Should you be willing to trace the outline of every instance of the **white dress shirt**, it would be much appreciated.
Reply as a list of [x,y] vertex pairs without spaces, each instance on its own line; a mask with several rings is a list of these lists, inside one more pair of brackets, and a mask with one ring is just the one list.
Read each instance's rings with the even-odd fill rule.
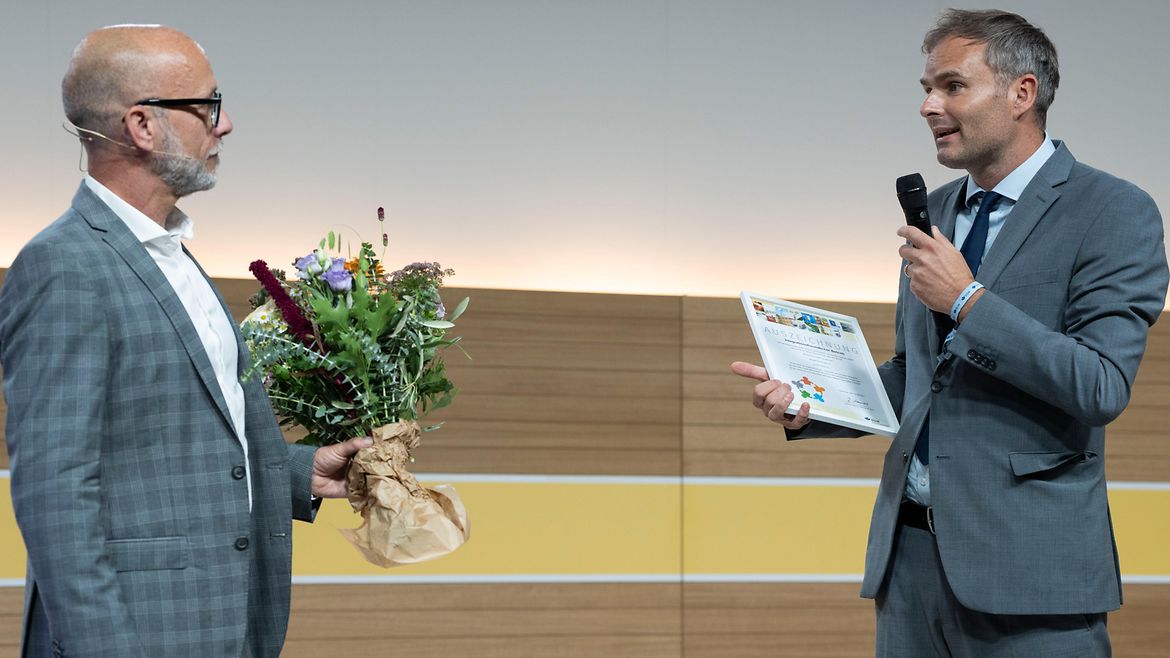
[[127,226],[138,239],[169,282],[187,313],[201,341],[215,374],[228,409],[237,438],[242,446],[248,486],[250,509],[252,504],[251,477],[245,428],[245,397],[238,378],[238,349],[233,324],[210,285],[189,255],[183,249],[181,240],[193,238],[193,221],[176,208],[167,219],[165,228],[123,200],[91,176],[86,176],[84,182]]

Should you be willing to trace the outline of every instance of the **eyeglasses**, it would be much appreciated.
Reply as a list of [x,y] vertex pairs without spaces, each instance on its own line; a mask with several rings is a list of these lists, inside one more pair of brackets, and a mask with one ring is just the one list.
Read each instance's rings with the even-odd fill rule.
[[210,106],[210,122],[213,129],[217,127],[220,115],[220,110],[222,102],[222,94],[217,91],[211,97],[205,98],[166,99],[156,98],[151,98],[138,101],[135,105],[154,106],[168,108],[202,105],[206,105]]

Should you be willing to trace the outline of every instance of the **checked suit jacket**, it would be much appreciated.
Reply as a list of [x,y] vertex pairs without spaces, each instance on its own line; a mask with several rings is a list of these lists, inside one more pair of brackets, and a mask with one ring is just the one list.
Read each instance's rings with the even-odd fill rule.
[[[241,656],[247,635],[251,656],[278,656],[287,628],[291,569],[291,518],[313,519],[310,489],[312,448],[285,445],[262,385],[254,378],[244,384],[249,467],[254,486],[251,511],[244,469],[244,454],[211,365],[195,329],[170,284],[129,228],[83,184],[73,199],[72,208],[28,243],[12,264],[0,295],[0,362],[3,366],[13,505],[28,554],[23,656]],[[247,352],[237,331],[240,369],[247,366]]]
[[[904,274],[900,277],[895,355],[878,369],[902,425],[886,455],[870,528],[862,597],[879,597],[889,563],[909,463],[924,420],[930,424],[930,486],[937,545],[946,579],[962,606],[993,614],[1073,614],[1112,611],[1121,605],[1120,577],[1105,482],[1105,426],[1126,408],[1151,327],[1163,309],[1169,279],[1161,218],[1152,199],[1136,186],[1077,162],[1062,142],[1024,191],[980,267],[977,278],[987,290],[971,308],[941,361],[939,339],[930,310],[915,297]],[[948,237],[953,235],[965,177],[941,187],[929,196],[929,214]],[[818,422],[789,438],[851,435]]]

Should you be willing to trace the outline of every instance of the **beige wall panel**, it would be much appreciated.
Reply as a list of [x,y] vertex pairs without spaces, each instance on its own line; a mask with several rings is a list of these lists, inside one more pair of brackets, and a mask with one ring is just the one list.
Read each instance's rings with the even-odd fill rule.
[[663,451],[635,450],[608,451],[597,448],[561,449],[460,448],[456,449],[434,448],[428,446],[420,448],[415,454],[416,459],[412,470],[423,473],[488,473],[574,475],[638,475],[675,476],[681,472],[679,450]]
[[[736,441],[727,437],[737,436],[735,429],[723,427],[697,427],[689,424],[684,431],[683,472],[688,476],[797,477],[862,478],[876,479],[880,477],[883,458],[890,440],[877,437],[849,439],[785,441],[782,431],[770,432],[772,428],[764,427],[764,432],[772,436],[754,441],[747,439]],[[736,448],[750,441],[761,444],[759,448]],[[758,432],[752,431],[751,436],[759,436]]]
[[513,421],[452,420],[437,431],[423,435],[423,444],[415,453],[414,469],[418,472],[572,474],[678,475],[680,465],[679,426],[676,421],[662,424],[627,424],[608,421],[569,423]]
[[1120,611],[1109,615],[1108,624],[1113,646],[1114,655],[1120,658],[1164,658],[1170,650],[1170,624],[1166,624],[1170,616],[1170,585],[1128,585],[1123,588],[1124,604]]
[[453,405],[425,418],[424,422],[447,420],[487,420],[491,421],[510,420],[549,423],[555,422],[586,423],[596,419],[632,425],[678,423],[682,403],[677,395],[665,398],[638,398],[549,395],[524,397],[512,395],[500,395],[468,391],[464,389],[457,396]]
[[571,370],[547,368],[489,367],[456,363],[457,358],[449,357],[448,369],[451,377],[459,377],[455,383],[460,391],[539,397],[554,395],[570,396],[584,400],[620,397],[649,399],[658,398],[678,399],[679,379],[677,372],[606,371],[602,370]]
[[[686,654],[688,658],[734,656],[831,656],[837,658],[859,658],[872,656],[875,621],[872,601],[858,598],[858,584],[694,584],[685,586],[685,615],[684,619]],[[1165,622],[1170,600],[1170,585],[1130,585],[1125,587],[1126,606],[1109,616],[1109,627],[1115,655],[1136,658],[1164,657],[1170,642],[1170,628]]]
[[457,323],[471,361],[454,349],[447,352],[448,375],[460,390],[452,407],[437,412],[427,420],[446,421],[442,430],[426,437],[426,443],[416,454],[415,469],[426,472],[482,472],[572,474],[673,475],[679,473],[681,400],[679,393],[680,298],[515,291],[448,289],[443,296],[450,306],[466,295],[472,297],[468,312]]
[[678,423],[660,424],[640,424],[635,427],[599,419],[594,422],[571,423],[555,422],[452,420],[435,432],[423,434],[425,445],[454,449],[492,446],[518,449],[543,448],[551,449],[584,448],[603,450],[625,450],[634,449],[679,451]]
[[[677,372],[680,364],[678,344],[641,345],[632,343],[618,344],[603,344],[587,342],[536,342],[512,339],[506,340],[490,340],[466,341],[461,344],[472,359],[467,359],[454,348],[445,353],[450,368],[503,367],[596,370],[631,372]],[[465,321],[461,318],[460,323],[471,324],[471,317]]]
[[[382,647],[417,656],[479,656],[554,655],[680,656],[679,628],[685,627],[686,656],[696,658],[710,656],[871,656],[874,624],[872,602],[857,598],[857,584],[694,584],[685,586],[685,601],[680,600],[679,585],[409,585],[295,586],[286,657],[377,653]],[[1126,605],[1109,620],[1115,655],[1136,658],[1162,657],[1170,643],[1170,626],[1165,625],[1170,599],[1170,585],[1130,585],[1125,588]],[[19,588],[0,588],[0,656],[16,655],[24,592]]]
[[[1165,431],[1149,432],[1133,431],[1123,432],[1112,426],[1107,435],[1106,471],[1108,479],[1112,481],[1141,481],[1170,482],[1170,442]],[[1170,409],[1164,408],[1160,413],[1165,416]],[[1170,407],[1169,399],[1166,407]]]
[[570,635],[479,637],[465,637],[449,636],[437,638],[426,637],[333,639],[325,640],[308,639],[289,643],[281,654],[282,658],[313,658],[355,656],[369,657],[407,656],[414,658],[593,658],[603,657],[628,658],[677,658],[682,655],[680,638],[676,635],[639,634],[635,635]]
[[22,629],[24,590],[19,587],[0,588],[0,656],[14,656],[18,655]]
[[686,656],[692,658],[763,656],[819,656],[839,658],[872,657],[875,628],[873,602],[858,598],[858,584],[691,584],[684,588],[685,615],[684,619]]
[[[679,343],[681,328],[676,315],[659,318],[599,317],[584,315],[559,315],[555,316],[521,315],[484,310],[477,295],[472,290],[472,302],[466,314],[459,320],[457,333],[467,341],[513,337],[535,342],[574,342],[609,345],[622,344],[652,345],[666,343]],[[445,294],[450,303],[457,303],[456,298]]]
[[294,586],[289,636],[283,656],[311,656],[352,652],[366,654],[376,647],[387,647],[392,655],[504,657],[519,656],[679,656],[681,652],[681,585],[650,585],[630,584],[528,585],[492,585]]

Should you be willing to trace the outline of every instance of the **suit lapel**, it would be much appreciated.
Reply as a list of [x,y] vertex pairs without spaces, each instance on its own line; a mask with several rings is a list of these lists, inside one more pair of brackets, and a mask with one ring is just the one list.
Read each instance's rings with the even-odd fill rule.
[[83,182],[73,201],[73,207],[100,236],[125,262],[143,283],[155,298],[175,329],[205,388],[212,398],[222,418],[234,435],[234,428],[221,389],[203,345],[186,311],[169,282],[146,250],[122,220],[92,193]]
[[977,279],[988,288],[994,289],[995,282],[1027,238],[1050,208],[1061,197],[1057,187],[1067,181],[1074,159],[1063,143],[1059,143],[1057,150],[1037,173],[1025,189],[1007,217],[1000,232],[980,267]]

